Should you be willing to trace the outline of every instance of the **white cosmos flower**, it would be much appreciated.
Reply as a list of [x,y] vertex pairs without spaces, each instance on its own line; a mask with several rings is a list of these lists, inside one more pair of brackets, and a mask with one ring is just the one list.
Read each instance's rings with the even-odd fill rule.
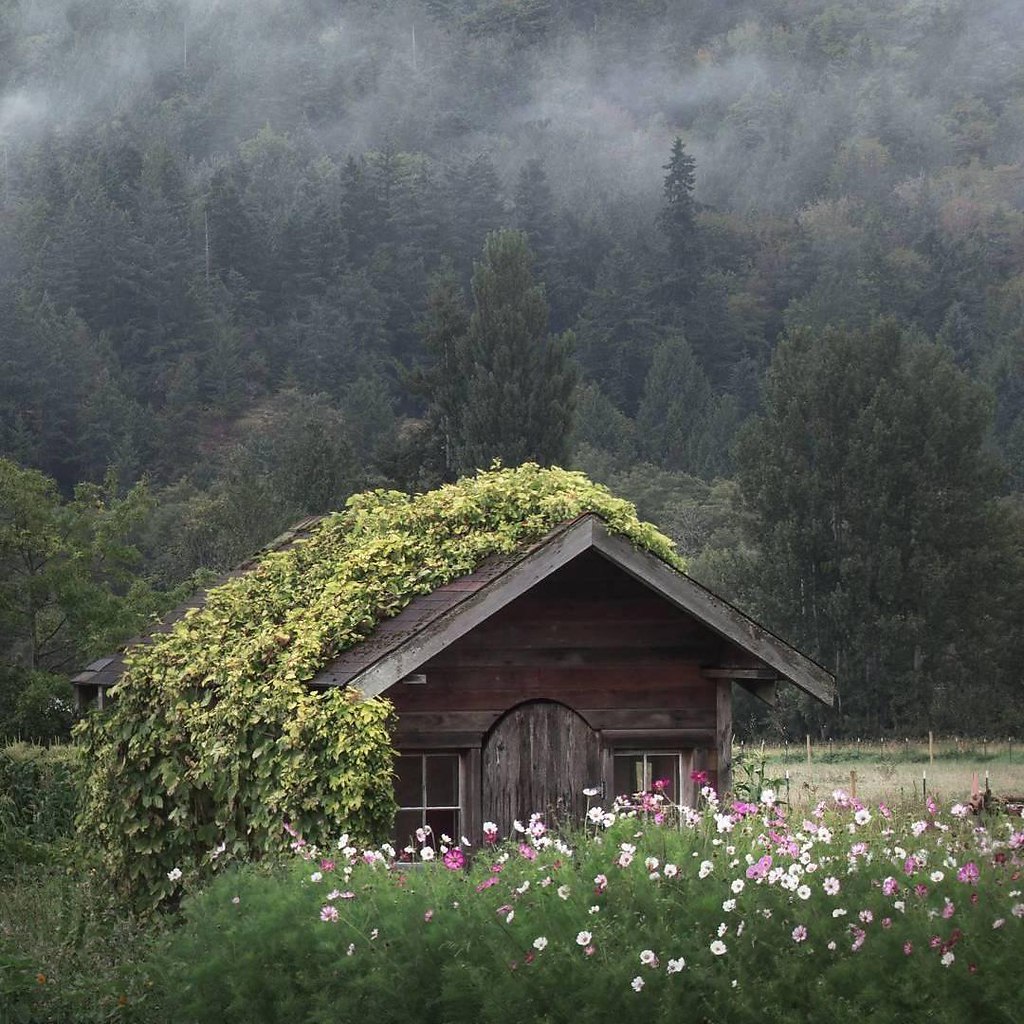
[[543,951],[546,947],[548,943],[548,939],[543,936],[538,936],[533,942],[533,947],[539,951]]
[[714,955],[719,956],[724,955],[727,951],[727,945],[719,939],[714,941],[710,945],[710,950]]
[[585,946],[589,945],[592,939],[592,933],[588,931],[582,930],[576,935],[576,943],[580,946]]
[[656,955],[653,950],[645,949],[639,955],[641,963],[647,966],[657,966],[658,960]]
[[708,860],[703,860],[700,866],[698,874],[700,879],[706,878],[713,870],[713,863]]
[[685,966],[685,959],[681,957],[676,959],[669,959],[666,967],[667,973],[677,973],[683,970]]
[[435,854],[433,848],[425,845],[420,851],[420,856],[422,860],[427,861],[434,859]]
[[745,887],[745,883],[742,879],[736,878],[731,884],[731,891],[737,895],[743,891]]
[[636,976],[631,982],[631,988],[636,992],[640,992],[643,987],[645,983],[642,977]]
[[175,867],[167,873],[167,877],[171,882],[175,882],[179,880],[182,876],[182,872],[180,868]]
[[678,874],[678,867],[672,863],[667,863],[663,869],[664,878],[675,878]]

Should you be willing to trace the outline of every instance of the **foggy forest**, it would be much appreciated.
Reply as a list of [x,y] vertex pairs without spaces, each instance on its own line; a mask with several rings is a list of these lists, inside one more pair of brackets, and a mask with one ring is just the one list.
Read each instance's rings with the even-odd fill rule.
[[424,490],[491,464],[533,461],[579,469],[627,499],[676,541],[692,575],[819,660],[839,680],[838,708],[737,706],[737,730],[873,736],[931,729],[1019,736],[1024,708],[1024,6],[1009,0],[0,0],[0,731],[38,739],[66,735],[73,718],[69,676],[303,517],[337,508],[366,487]]

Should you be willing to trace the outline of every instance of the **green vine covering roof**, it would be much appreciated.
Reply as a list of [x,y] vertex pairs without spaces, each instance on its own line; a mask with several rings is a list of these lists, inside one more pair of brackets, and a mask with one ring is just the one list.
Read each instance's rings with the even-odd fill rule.
[[365,638],[381,620],[398,613],[410,600],[470,571],[491,554],[511,552],[544,536],[553,527],[587,512],[598,513],[610,529],[681,569],[682,563],[669,539],[638,518],[634,507],[578,473],[528,464],[514,469],[495,469],[421,495],[378,490],[353,496],[340,513],[325,518],[304,543],[266,555],[252,571],[210,590],[204,603],[151,643],[130,649],[111,711],[89,718],[79,732],[90,767],[81,824],[103,854],[107,871],[126,892],[152,905],[173,894],[178,880],[165,877],[176,868],[210,872],[233,857],[274,853],[283,842],[282,821],[291,820],[309,837],[344,830],[369,837],[387,830],[393,811],[387,701],[362,701],[341,689],[319,694],[304,685],[336,655]]

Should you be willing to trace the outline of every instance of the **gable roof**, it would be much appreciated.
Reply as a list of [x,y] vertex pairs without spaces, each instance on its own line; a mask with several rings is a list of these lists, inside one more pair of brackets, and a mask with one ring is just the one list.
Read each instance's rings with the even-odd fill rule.
[[693,616],[712,631],[758,658],[783,678],[827,705],[834,703],[835,681],[828,671],[684,573],[609,531],[597,514],[587,513],[560,525],[538,541],[511,554],[490,557],[474,571],[412,601],[395,616],[381,623],[371,635],[334,659],[310,680],[310,685],[324,687],[353,686],[367,697],[378,695],[413,672],[445,648],[582,553],[593,550],[670,603]]
[[527,464],[513,469],[493,469],[418,496],[378,490],[353,496],[342,513],[307,519],[212,586],[172,612],[149,635],[130,642],[120,653],[98,660],[73,680],[80,687],[105,687],[124,682],[142,701],[166,703],[211,687],[258,698],[264,684],[287,688],[353,686],[367,695],[379,693],[539,581],[588,549],[608,560],[757,659],[762,668],[730,675],[758,682],[782,677],[827,703],[832,702],[833,678],[822,668],[688,577],[670,539],[636,517],[635,508],[579,473]]

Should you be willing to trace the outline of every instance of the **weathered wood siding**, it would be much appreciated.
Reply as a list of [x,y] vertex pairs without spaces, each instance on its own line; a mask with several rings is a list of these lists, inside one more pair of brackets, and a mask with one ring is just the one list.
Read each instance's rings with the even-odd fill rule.
[[605,743],[708,748],[707,762],[717,762],[722,682],[702,675],[702,666],[745,664],[750,658],[597,554],[583,554],[424,664],[425,685],[398,684],[387,691],[398,712],[397,746],[405,749],[481,746],[488,730],[512,707],[532,700],[554,700],[576,711]]

